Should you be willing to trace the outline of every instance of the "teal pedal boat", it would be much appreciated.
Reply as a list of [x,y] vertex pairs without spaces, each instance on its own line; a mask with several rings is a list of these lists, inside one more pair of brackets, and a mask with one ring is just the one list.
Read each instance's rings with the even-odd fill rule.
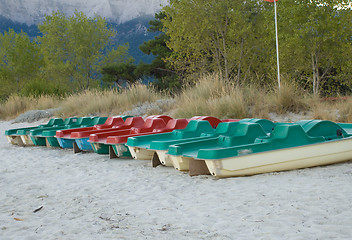
[[[173,166],[173,163],[167,154],[169,146],[188,142],[205,140],[223,135],[233,135],[235,128],[241,121],[260,121],[255,119],[244,119],[242,120],[220,122],[215,130],[208,121],[200,120],[194,120],[190,121],[186,128],[182,130],[174,130],[172,133],[158,134],[151,136],[142,136],[129,138],[126,145],[129,147],[132,155],[135,159],[139,159],[148,158],[152,160],[152,164],[154,167],[161,164],[165,166]],[[275,124],[267,120],[262,120],[263,125],[270,133]]]
[[[271,133],[272,129],[276,126],[274,123],[267,120],[258,120],[256,124],[256,121],[240,122],[233,126],[231,126],[231,132],[214,137],[204,138],[206,139],[194,140],[189,142],[178,144],[172,145],[169,147],[167,155],[170,158],[175,169],[182,171],[188,171],[190,167],[188,161],[197,157],[199,150],[204,149],[213,149],[230,147],[247,144],[253,143],[259,137],[264,137]],[[204,168],[204,162],[202,166],[194,166],[194,164],[191,167],[202,167],[208,174],[207,168]],[[262,122],[264,127],[268,126],[265,131],[260,123]],[[201,163],[198,160],[196,163]],[[195,163],[194,161],[191,163]]]
[[11,144],[25,146],[33,146],[34,144],[29,135],[30,130],[46,128],[47,127],[53,127],[60,126],[64,125],[64,121],[60,118],[53,118],[49,120],[47,124],[42,124],[37,126],[31,127],[19,128],[6,130],[5,133],[7,139]]
[[[233,146],[231,147],[221,147],[199,150],[194,161],[204,161],[210,173],[218,178],[251,175],[256,174],[297,169],[302,168],[326,165],[351,160],[352,158],[352,139],[351,124],[338,124],[330,121],[316,120],[306,120],[304,121],[299,121],[293,124],[283,124],[277,125],[269,136],[259,137],[255,139],[254,143]],[[198,175],[191,173],[190,167],[190,175]]]
[[[172,166],[171,161],[167,158],[166,153],[169,145],[188,141],[193,138],[201,137],[202,138],[216,135],[218,131],[227,131],[226,127],[219,127],[220,123],[217,124],[217,130],[214,129],[212,125],[209,121],[205,120],[191,120],[188,124],[185,129],[175,130],[171,132],[144,136],[134,137],[128,138],[126,145],[129,149],[133,158],[138,159],[148,159],[152,160],[152,164],[154,167],[161,164],[167,166]],[[236,122],[228,122],[232,124],[236,124]]]
[[[48,136],[42,136],[45,131],[48,131],[47,135],[51,137],[51,133],[55,132],[55,135],[57,130],[79,127],[82,126],[82,123],[85,124],[89,123],[93,120],[89,117],[84,117],[80,118],[76,117],[71,117],[73,118],[68,118],[64,120],[64,125],[53,127],[49,127],[38,129],[30,130],[29,135],[31,139],[36,146],[45,146],[47,145],[47,141],[46,137]],[[50,146],[49,142],[47,146]]]
[[[46,138],[47,146],[53,147],[72,148],[73,148],[73,144],[74,140],[69,139],[71,140],[66,141],[66,139],[62,139],[56,138],[56,132],[59,130],[47,130],[42,132],[41,136]],[[78,120],[76,124],[70,126],[65,128],[66,129],[75,129],[91,127],[95,125],[99,125],[105,123],[107,117],[83,117]],[[61,144],[60,146],[59,140],[61,140]]]

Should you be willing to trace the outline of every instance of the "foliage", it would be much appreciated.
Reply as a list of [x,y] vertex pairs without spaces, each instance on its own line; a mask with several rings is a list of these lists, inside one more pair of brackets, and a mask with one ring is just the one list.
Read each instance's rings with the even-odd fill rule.
[[27,111],[36,109],[43,110],[52,108],[56,108],[60,105],[60,101],[57,97],[51,96],[29,97],[20,96],[15,94],[10,96],[9,96],[5,102],[0,104],[0,119],[10,120]]
[[42,32],[43,36],[39,38],[41,44],[41,48],[46,65],[44,70],[45,76],[53,81],[59,81],[60,83],[72,85],[77,88],[83,90],[98,84],[98,74],[97,70],[99,63],[103,57],[104,49],[109,45],[109,39],[116,33],[108,29],[105,20],[97,15],[93,18],[89,18],[82,13],[76,11],[72,17],[66,17],[63,13],[57,12],[53,12],[51,16],[46,16],[44,22],[39,26],[39,30]]
[[8,96],[12,92],[19,93],[28,82],[38,76],[39,72],[39,67],[43,64],[41,56],[39,52],[39,46],[33,41],[31,41],[26,33],[22,32],[18,34],[14,32],[15,31],[11,29],[3,34],[0,34],[0,84],[1,82],[0,94],[1,98]]
[[120,46],[115,49],[111,50],[103,60],[101,64],[101,69],[100,71],[102,75],[102,82],[109,84],[114,83],[121,87],[126,81],[130,84],[136,82],[137,78],[134,73],[136,67],[133,63],[135,59],[128,54],[129,44],[125,44]]
[[[166,17],[162,20],[164,31],[169,38],[166,45],[173,51],[166,60],[180,76],[186,79],[193,75],[198,76],[205,72],[218,72],[221,78],[235,81],[237,85],[250,83],[270,87],[276,83],[276,65],[274,15],[273,3],[251,0],[247,1],[233,0],[218,1],[214,0],[171,0],[169,6],[163,7]],[[298,1],[282,0],[277,2],[278,10],[278,25],[281,72],[315,94],[320,94],[321,90],[333,92],[341,91],[345,93],[350,92],[351,66],[351,50],[352,34],[351,21],[352,9],[348,7],[349,1],[337,0]]]
[[[0,119],[10,119],[28,110],[39,109],[57,108],[59,117],[95,115],[109,116],[118,115],[128,112],[136,112],[141,113],[140,109],[145,106],[152,111],[159,109],[157,114],[168,114],[176,118],[188,118],[198,115],[209,115],[221,118],[265,118],[278,121],[295,121],[299,119],[319,119],[343,122],[352,122],[352,99],[340,98],[335,101],[323,101],[315,95],[303,91],[298,85],[289,84],[285,82],[293,82],[289,78],[283,78],[283,88],[279,95],[276,91],[267,91],[263,88],[251,86],[238,86],[234,83],[222,80],[217,73],[209,75],[203,75],[195,85],[185,87],[179,95],[172,98],[168,95],[162,94],[143,84],[134,84],[127,88],[119,90],[104,90],[92,89],[58,98],[54,96],[27,97],[15,95],[10,96],[5,103],[0,104]],[[142,114],[148,114],[144,110]],[[292,110],[298,114],[292,114]],[[272,113],[277,113],[283,115],[276,115]]]
[[118,63],[120,64],[116,64],[108,66],[102,68],[102,72],[103,76],[102,80],[105,82],[113,82],[119,86],[121,88],[126,81],[129,85],[134,83],[138,80],[134,72],[136,68],[135,64],[129,63]]
[[62,85],[60,85],[54,82],[45,80],[40,78],[37,78],[27,83],[21,91],[21,95],[23,96],[30,97],[37,97],[37,98],[41,96],[56,96],[61,97],[65,96],[66,92],[70,92],[68,86]]
[[255,36],[253,28],[257,22],[255,14],[258,10],[255,1],[225,0],[226,1],[206,0],[184,1],[171,0],[170,5],[163,8],[167,15],[163,22],[167,34],[170,38],[167,46],[174,51],[168,59],[177,72],[182,75],[189,74],[193,72],[200,72],[215,71],[219,72],[220,76],[227,80],[237,76],[237,82],[240,83],[240,74],[245,63],[244,58],[246,57],[249,65],[254,47],[253,43]]
[[114,89],[104,90],[102,91],[97,89],[84,91],[78,94],[74,94],[64,99],[59,110],[59,114],[65,117],[75,115],[81,116],[90,115],[105,115],[103,116],[119,115],[128,110],[132,110],[135,105],[144,103],[145,102],[153,102],[164,97],[164,96],[145,85],[137,83],[127,88],[119,90]]
[[[328,86],[333,84],[332,76],[336,82],[336,77],[342,80],[339,76],[341,68],[349,58],[344,51],[348,50],[351,54],[351,48],[347,47],[345,43],[351,43],[352,37],[351,21],[347,21],[351,18],[351,9],[344,9],[345,1],[339,0],[327,0],[306,1],[302,0],[294,1],[285,1],[280,2],[278,10],[281,13],[279,21],[281,22],[280,27],[281,37],[281,56],[283,68],[286,72],[293,74],[297,72],[305,73],[309,76],[310,86],[314,94],[319,94],[324,82],[329,81]],[[337,8],[338,5],[343,8]],[[325,88],[329,89],[329,86]]]
[[148,55],[153,54],[155,57],[151,64],[139,63],[141,64],[137,65],[136,74],[142,76],[151,76],[155,78],[154,86],[159,90],[165,89],[174,90],[180,89],[181,85],[177,78],[176,72],[171,70],[171,65],[164,60],[172,54],[171,49],[167,47],[167,41],[169,40],[169,36],[162,32],[163,28],[163,24],[162,20],[166,18],[166,13],[162,11],[155,14],[155,19],[149,22],[150,26],[148,31],[155,33],[159,33],[159,35],[154,37],[154,39],[148,41],[139,46],[140,50],[144,53]]

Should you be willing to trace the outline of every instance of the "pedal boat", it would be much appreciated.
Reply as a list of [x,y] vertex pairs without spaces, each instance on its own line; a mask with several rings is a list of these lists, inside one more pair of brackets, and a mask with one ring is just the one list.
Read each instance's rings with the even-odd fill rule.
[[305,121],[300,121],[295,124],[289,125],[277,125],[270,136],[257,138],[253,144],[249,144],[227,148],[209,149],[203,149],[199,151],[194,161],[204,161],[210,173],[214,176],[218,178],[242,176],[281,171],[326,165],[341,162],[347,161],[352,159],[352,147],[351,126],[342,124],[340,125],[330,121],[314,120],[309,120]]

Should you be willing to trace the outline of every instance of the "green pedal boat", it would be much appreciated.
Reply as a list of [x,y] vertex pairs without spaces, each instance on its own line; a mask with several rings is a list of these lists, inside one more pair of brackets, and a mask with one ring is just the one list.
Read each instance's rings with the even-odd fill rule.
[[[198,151],[196,158],[192,161],[203,161],[211,174],[219,178],[250,175],[278,171],[290,170],[295,169],[318,166],[347,161],[352,159],[352,145],[351,124],[337,124],[331,121],[313,120],[307,121],[300,121],[293,124],[283,124],[277,125],[269,136],[257,137],[253,143],[226,147],[220,147],[208,149],[205,148]],[[194,172],[189,174],[196,175]]]

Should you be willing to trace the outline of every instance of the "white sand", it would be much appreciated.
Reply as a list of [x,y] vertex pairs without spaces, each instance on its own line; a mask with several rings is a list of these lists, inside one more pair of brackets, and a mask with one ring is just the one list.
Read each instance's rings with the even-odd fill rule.
[[[149,161],[125,160],[110,160],[105,156],[89,153],[75,155],[70,150],[50,149],[42,147],[21,147],[10,145],[4,137],[4,130],[29,125],[25,124],[12,125],[8,122],[0,122],[0,130],[2,134],[0,138],[0,239],[137,239],[352,239],[352,162],[315,168],[245,177],[216,180],[210,176],[191,177],[172,168],[161,167],[151,168]],[[42,206],[41,211],[32,212]]]

